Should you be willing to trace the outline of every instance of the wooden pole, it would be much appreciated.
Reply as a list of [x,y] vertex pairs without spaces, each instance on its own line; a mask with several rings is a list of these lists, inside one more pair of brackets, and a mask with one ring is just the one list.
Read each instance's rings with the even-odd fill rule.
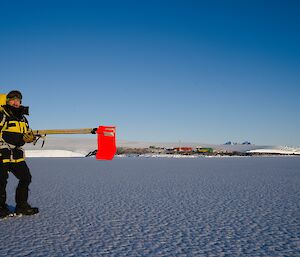
[[36,135],[43,135],[60,134],[95,134],[96,132],[96,128],[83,128],[81,129],[58,129],[40,130],[33,130],[33,134]]

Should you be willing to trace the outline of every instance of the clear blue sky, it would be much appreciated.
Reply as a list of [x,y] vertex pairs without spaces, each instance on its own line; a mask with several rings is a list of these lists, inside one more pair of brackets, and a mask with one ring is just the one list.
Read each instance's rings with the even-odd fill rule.
[[99,125],[116,125],[118,129],[118,138],[128,140],[151,141],[180,141],[211,143],[223,143],[229,140],[239,142],[247,140],[259,145],[281,145],[300,146],[299,130],[300,126],[300,28],[300,1],[294,1],[163,1],[8,1],[0,0],[0,91],[5,93],[13,89],[22,90],[24,97],[24,105],[29,105],[31,109],[30,122],[33,129],[95,127]]

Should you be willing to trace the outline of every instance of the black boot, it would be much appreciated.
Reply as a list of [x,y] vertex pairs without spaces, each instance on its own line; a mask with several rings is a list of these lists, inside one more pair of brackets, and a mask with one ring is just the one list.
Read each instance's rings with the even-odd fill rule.
[[39,209],[35,207],[31,207],[28,203],[24,203],[26,204],[18,205],[16,206],[15,213],[18,215],[22,214],[23,215],[33,215],[38,213],[39,211]]
[[12,214],[8,208],[8,207],[5,203],[4,205],[0,205],[0,219],[2,219],[11,215]]
[[16,192],[15,199],[16,197],[16,204],[15,213],[18,215],[22,214],[23,215],[33,215],[38,213],[39,211],[39,209],[35,207],[31,207],[28,203],[27,201],[28,197],[28,191],[29,191],[28,187],[24,187],[18,186]]

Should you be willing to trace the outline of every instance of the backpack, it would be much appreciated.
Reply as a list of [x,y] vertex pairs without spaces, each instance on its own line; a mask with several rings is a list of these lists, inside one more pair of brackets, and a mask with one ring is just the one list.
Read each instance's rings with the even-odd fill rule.
[[6,104],[6,96],[8,95],[4,94],[0,94],[0,106],[1,106]]

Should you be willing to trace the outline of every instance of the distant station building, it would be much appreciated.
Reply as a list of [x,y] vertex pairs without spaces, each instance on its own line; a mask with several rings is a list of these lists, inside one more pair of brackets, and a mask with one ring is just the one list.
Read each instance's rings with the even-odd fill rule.
[[162,153],[166,152],[166,148],[162,147],[159,147],[151,145],[148,149],[149,149],[151,153],[162,154]]
[[196,153],[203,153],[201,154],[208,153],[213,153],[213,148],[205,147],[197,147],[196,149]]
[[181,153],[190,153],[194,150],[193,149],[192,147],[177,147],[173,148],[174,152]]

